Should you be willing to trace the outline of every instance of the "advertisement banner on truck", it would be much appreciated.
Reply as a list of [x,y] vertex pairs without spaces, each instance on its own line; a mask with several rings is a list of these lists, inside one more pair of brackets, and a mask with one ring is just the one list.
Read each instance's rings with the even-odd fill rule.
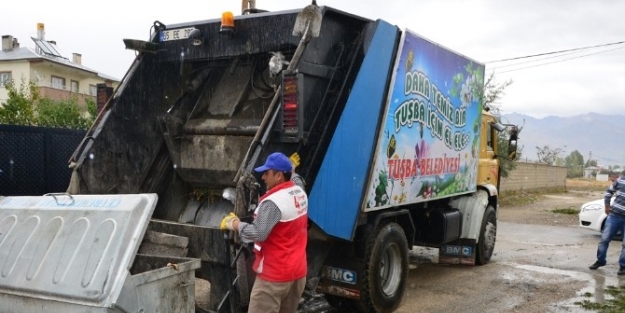
[[365,201],[365,211],[426,201],[475,191],[478,165],[480,124],[484,75],[484,65],[476,62],[421,37],[406,29],[403,33],[397,56],[379,136]]

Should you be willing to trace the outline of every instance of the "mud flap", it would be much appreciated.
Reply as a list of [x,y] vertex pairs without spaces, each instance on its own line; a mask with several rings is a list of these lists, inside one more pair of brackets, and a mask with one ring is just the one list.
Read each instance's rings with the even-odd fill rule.
[[360,281],[355,268],[349,264],[344,264],[340,267],[335,267],[325,266],[322,268],[321,279],[316,289],[316,292],[333,295],[356,300],[360,299],[361,290]]
[[440,247],[439,252],[439,264],[452,264],[471,265],[475,265],[476,245],[476,239],[458,239]]

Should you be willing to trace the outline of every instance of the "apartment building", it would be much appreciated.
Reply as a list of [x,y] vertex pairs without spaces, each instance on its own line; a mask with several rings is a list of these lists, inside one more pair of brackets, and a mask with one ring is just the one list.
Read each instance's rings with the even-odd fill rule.
[[55,41],[45,40],[44,24],[38,22],[37,27],[38,38],[32,37],[32,47],[21,47],[18,39],[10,35],[2,35],[2,51],[0,51],[0,103],[4,103],[8,98],[7,91],[3,83],[13,80],[18,87],[23,82],[32,81],[38,88],[41,96],[55,99],[66,98],[76,96],[80,104],[84,103],[85,99],[90,98],[95,101],[99,85],[101,89],[106,86],[109,92],[118,86],[120,80],[84,66],[81,61],[82,55],[74,52],[71,57],[61,55]]

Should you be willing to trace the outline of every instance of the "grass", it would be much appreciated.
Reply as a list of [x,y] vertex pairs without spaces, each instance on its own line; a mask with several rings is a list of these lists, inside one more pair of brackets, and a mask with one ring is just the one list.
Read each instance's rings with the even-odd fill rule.
[[[548,188],[536,190],[508,191],[500,195],[500,205],[505,206],[520,206],[530,204],[542,199],[544,195],[549,194],[566,193],[569,191],[589,191],[587,192],[599,191],[603,192],[610,186],[611,182],[605,182],[588,179],[575,178],[573,179],[566,179],[565,188]],[[555,213],[568,214],[577,214],[578,210],[576,208],[574,213],[572,209],[562,209],[560,210],[554,210]]]
[[522,193],[510,192],[509,191],[504,194],[501,194],[499,201],[500,205],[505,207],[514,206],[518,206],[525,205],[533,203],[541,198],[541,195],[526,192]]
[[[625,311],[625,286],[615,287],[617,286],[609,286],[605,288],[605,293],[613,297],[612,299],[607,299],[600,303],[589,301],[591,300],[584,300],[580,302],[574,303],[587,310],[593,310],[599,313],[616,313]],[[594,295],[591,293],[586,293],[583,297],[591,297]]]
[[518,206],[527,205],[535,202],[544,198],[544,195],[549,194],[566,192],[564,189],[540,189],[542,190],[518,191],[507,191],[500,196],[499,202],[501,206]]
[[571,215],[575,215],[579,214],[580,209],[569,208],[565,208],[567,209],[556,209],[552,210],[553,213],[560,214]]
[[599,181],[588,179],[574,178],[576,179],[566,179],[566,186],[567,190],[573,190],[594,191],[604,191],[611,185],[612,181]]

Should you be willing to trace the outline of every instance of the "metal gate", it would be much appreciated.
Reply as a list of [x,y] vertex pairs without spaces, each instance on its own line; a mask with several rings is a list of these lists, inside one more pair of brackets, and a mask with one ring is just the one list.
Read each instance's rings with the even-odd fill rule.
[[75,130],[9,125],[0,125],[0,196],[40,195],[55,192],[66,192],[72,171],[68,168],[68,160],[87,132],[83,130]]

